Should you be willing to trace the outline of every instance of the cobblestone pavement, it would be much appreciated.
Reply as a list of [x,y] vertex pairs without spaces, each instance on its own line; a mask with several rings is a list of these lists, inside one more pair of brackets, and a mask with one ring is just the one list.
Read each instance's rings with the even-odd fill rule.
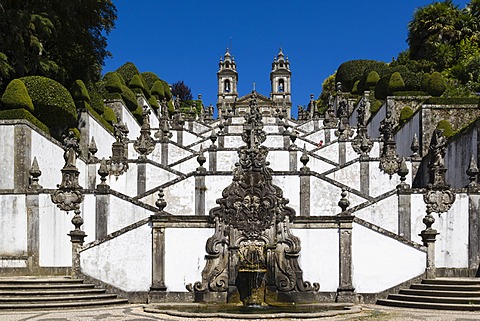
[[[99,320],[104,321],[121,321],[125,320],[132,321],[165,320],[163,321],[196,320],[210,320],[215,321],[231,319],[194,318],[174,317],[161,314],[154,314],[143,312],[143,305],[125,305],[113,308],[81,309],[70,311],[65,310],[53,311],[21,312],[4,312],[0,311],[0,321],[95,321]],[[404,309],[374,306],[376,305],[364,305],[361,312],[353,315],[349,315],[312,319],[307,320],[338,321],[408,321],[412,320],[431,321],[459,321],[480,320],[480,312],[460,312],[446,311],[424,310]],[[290,321],[303,319],[287,319]],[[286,320],[284,319],[275,319],[278,320]]]

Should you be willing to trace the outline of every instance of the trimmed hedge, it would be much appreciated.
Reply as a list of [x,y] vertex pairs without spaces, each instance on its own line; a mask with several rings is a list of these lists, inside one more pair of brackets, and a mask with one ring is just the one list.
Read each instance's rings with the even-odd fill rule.
[[[114,132],[114,130],[113,126],[98,113],[88,104],[85,104],[86,108],[94,118],[98,121],[107,129],[112,133]],[[107,109],[106,107],[105,109]]]
[[85,85],[82,80],[76,80],[72,85],[70,89],[70,92],[74,100],[79,100],[84,101],[88,103],[90,103],[91,99],[88,91]]
[[439,129],[443,129],[443,136],[448,137],[446,138],[452,137],[455,133],[452,128],[452,126],[449,121],[445,120],[442,120],[438,122],[436,128]]
[[145,80],[144,80],[136,66],[131,62],[128,62],[123,65],[119,67],[116,71],[124,80],[125,84],[129,84],[135,75],[139,75],[140,78],[142,82],[143,87],[145,88],[146,86]]
[[122,91],[122,86],[126,85],[122,83],[119,76],[116,72],[109,72],[104,75],[103,81],[104,79],[105,83],[105,86],[106,90],[110,93],[121,93]]
[[157,110],[161,107],[160,106],[157,100],[154,96],[150,96],[148,99],[148,102],[153,109]]
[[393,94],[391,95],[395,96],[427,96],[429,95],[425,92],[421,91],[399,91],[391,93]]
[[138,107],[139,106],[137,100],[136,96],[132,90],[126,86],[122,85],[121,90],[122,88],[121,97],[125,103],[127,108],[131,111],[135,111]]
[[3,105],[3,109],[24,109],[33,113],[34,109],[34,105],[31,98],[28,93],[27,89],[22,81],[18,79],[13,79],[8,85],[6,89],[1,98],[2,103]]
[[145,90],[145,88],[144,84],[143,84],[139,74],[137,74],[133,76],[129,83],[129,87],[132,88],[137,88],[143,90],[141,91]]
[[374,95],[376,99],[385,100],[388,95],[388,86],[390,78],[390,75],[389,75],[381,78],[380,79],[377,83],[375,87]]
[[399,125],[401,125],[405,123],[413,116],[414,112],[414,111],[411,107],[407,106],[406,106],[401,110],[399,118]]
[[457,98],[435,97],[431,97],[426,100],[425,103],[429,104],[442,105],[476,105],[480,103],[480,99],[477,97],[469,97]]
[[97,113],[102,114],[103,114],[105,106],[104,105],[104,97],[103,97],[106,92],[105,86],[105,82],[104,81],[100,81],[94,84],[89,84],[87,88],[89,92],[90,96],[90,105]]
[[49,128],[34,116],[27,110],[23,109],[12,109],[10,110],[6,110],[0,111],[0,119],[25,119],[44,132],[48,135],[50,135],[50,131]]
[[106,121],[111,125],[112,125],[117,122],[117,118],[115,113],[112,108],[108,107],[105,107],[104,110],[104,114],[103,112],[102,116],[105,120]]
[[165,91],[163,83],[161,80],[155,82],[151,89],[151,94],[155,96],[157,96],[158,99],[162,100],[165,96]]
[[360,80],[357,80],[354,84],[351,91],[352,94],[360,94],[359,90],[358,86],[359,87]]
[[428,82],[427,92],[431,95],[435,97],[437,97],[441,96],[446,89],[446,84],[442,76],[439,72],[433,72]]
[[401,75],[399,72],[394,72],[390,77],[388,84],[388,94],[392,93],[396,91],[400,91],[404,89],[405,88],[405,84]]
[[375,100],[371,101],[369,110],[370,110],[371,115],[373,115],[377,113],[383,104],[384,103],[380,100]]
[[170,89],[170,87],[168,83],[162,80],[164,92],[166,100],[169,101],[172,99],[172,95]]
[[72,127],[75,126],[77,119],[77,114],[75,105],[72,97],[66,88],[59,83],[51,79],[39,76],[27,76],[20,79],[25,85],[35,107],[33,115],[50,128]]
[[152,88],[155,82],[161,80],[155,73],[151,72],[142,72],[141,74],[144,80],[147,87],[147,89],[152,90]]
[[352,60],[343,63],[338,67],[335,79],[335,83],[342,82],[342,91],[351,91],[355,82],[363,77],[364,73],[367,68],[371,68],[369,71],[377,69],[381,69],[386,63],[372,60]]
[[421,82],[421,87],[422,91],[428,92],[428,83],[430,79],[431,75],[428,73],[424,73],[426,74],[423,74]]
[[365,82],[366,87],[371,88],[369,87],[374,87],[379,80],[380,80],[380,76],[377,71],[374,70],[369,72]]

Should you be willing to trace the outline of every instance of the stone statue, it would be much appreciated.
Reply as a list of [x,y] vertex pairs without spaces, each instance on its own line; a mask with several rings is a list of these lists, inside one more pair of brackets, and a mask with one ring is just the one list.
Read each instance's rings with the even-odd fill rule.
[[76,165],[76,160],[80,153],[78,141],[73,131],[69,131],[68,136],[64,136],[64,142],[65,150],[64,155],[65,165],[68,166],[75,167]]

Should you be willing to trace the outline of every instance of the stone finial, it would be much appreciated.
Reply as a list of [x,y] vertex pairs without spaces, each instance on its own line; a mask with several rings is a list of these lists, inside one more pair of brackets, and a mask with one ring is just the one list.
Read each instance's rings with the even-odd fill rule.
[[476,187],[478,186],[477,181],[477,177],[479,173],[479,169],[478,169],[476,160],[474,155],[472,153],[471,157],[468,169],[467,169],[466,173],[469,177],[470,182],[467,187]]
[[295,142],[298,137],[298,135],[296,131],[296,130],[293,129],[290,134],[290,139],[292,143],[292,146],[295,146]]
[[106,183],[107,178],[105,178],[109,175],[109,171],[107,162],[104,157],[103,159],[102,157],[99,168],[97,172],[99,174],[101,183],[98,186],[97,184],[97,189],[109,189],[109,187]]
[[309,167],[306,166],[309,161],[309,157],[307,153],[306,146],[306,144],[304,144],[302,155],[300,158],[300,160],[303,165],[303,168],[302,166],[301,171],[305,172],[310,170]]
[[215,149],[216,147],[215,142],[217,141],[217,137],[218,139],[216,132],[215,134],[215,130],[212,130],[210,137],[210,140],[212,143],[210,147],[210,149]]
[[348,195],[347,190],[346,188],[342,188],[341,197],[341,198],[338,203],[338,205],[341,209],[343,214],[345,212],[350,205],[350,201],[345,197]]
[[94,162],[98,160],[98,158],[94,155],[96,154],[98,150],[94,137],[92,136],[91,140],[88,147],[88,153],[89,151],[88,158],[89,162]]
[[203,145],[200,145],[200,148],[199,153],[197,157],[197,162],[198,162],[200,166],[197,169],[197,171],[205,171],[205,167],[204,169],[203,165],[206,161],[206,157],[204,155]]
[[167,205],[167,204],[164,198],[164,193],[163,189],[159,189],[158,194],[158,198],[155,204],[157,207],[158,208],[157,215],[161,215],[164,214],[164,210]]
[[397,172],[397,173],[400,177],[400,183],[397,187],[397,188],[404,189],[408,188],[410,186],[405,182],[406,180],[406,176],[408,175],[409,171],[407,167],[406,162],[404,157],[401,157],[398,171]]
[[74,210],[74,214],[75,214],[71,221],[72,223],[75,227],[75,231],[81,231],[80,228],[84,223],[84,221],[81,215],[80,216],[80,212],[79,208],[77,208]]
[[39,182],[39,177],[40,177],[42,173],[39,167],[36,157],[34,157],[31,167],[29,171],[30,176],[31,176],[29,189],[37,191],[43,188],[38,182]]
[[410,147],[412,152],[413,152],[412,156],[416,157],[419,156],[419,153],[418,153],[420,149],[418,138],[416,133],[415,133]]
[[144,107],[142,115],[142,124],[140,132],[140,136],[138,137],[134,143],[134,148],[137,152],[139,154],[138,158],[144,160],[148,157],[146,156],[151,153],[155,148],[155,143],[154,139],[150,135],[150,115],[151,113],[148,107]]
[[225,127],[224,122],[223,124],[223,120],[220,120],[220,121],[218,125],[219,130],[219,134],[223,133],[223,131]]

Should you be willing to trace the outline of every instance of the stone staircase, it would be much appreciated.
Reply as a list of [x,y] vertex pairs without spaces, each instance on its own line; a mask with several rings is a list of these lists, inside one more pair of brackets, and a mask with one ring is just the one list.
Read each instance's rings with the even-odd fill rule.
[[38,278],[34,277],[18,277],[14,278],[0,278],[0,310],[20,310],[43,309],[62,309],[100,306],[104,306],[118,304],[126,304],[129,300],[117,298],[117,294],[108,294],[105,289],[95,288],[94,284],[86,284],[81,280],[62,277],[53,278],[53,277]]
[[377,304],[398,307],[426,309],[451,310],[476,311],[480,311],[480,278],[438,278],[431,280],[424,280],[419,284],[413,284],[407,289],[401,289],[398,294],[391,294],[385,299],[378,300]]

